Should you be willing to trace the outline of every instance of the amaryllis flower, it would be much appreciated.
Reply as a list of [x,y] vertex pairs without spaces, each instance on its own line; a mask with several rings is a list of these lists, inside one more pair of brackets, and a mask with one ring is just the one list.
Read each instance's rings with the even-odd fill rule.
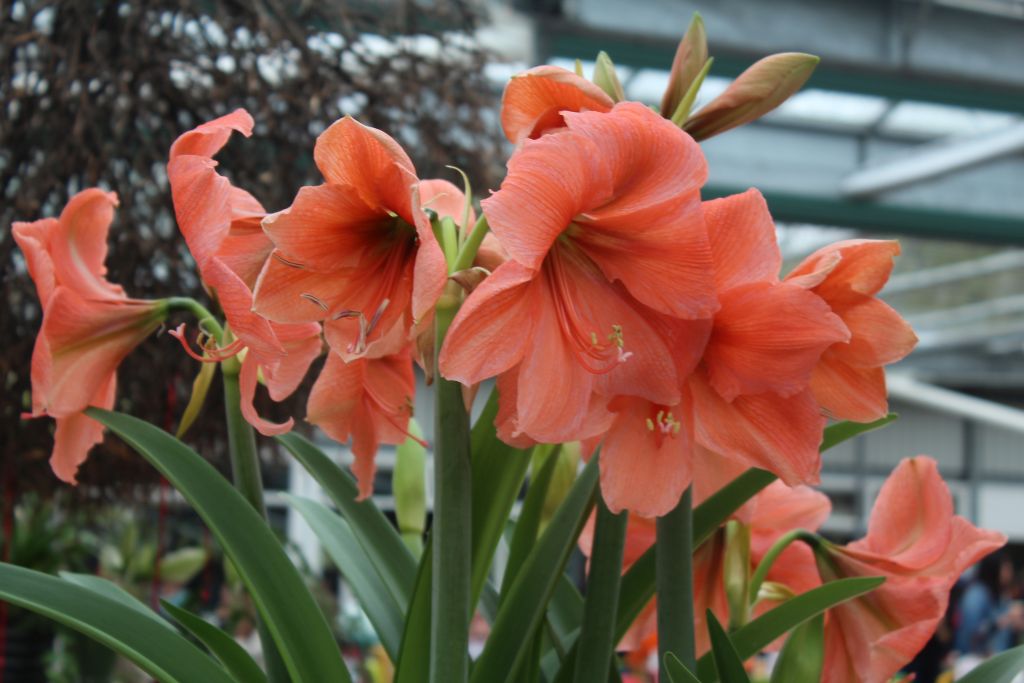
[[484,212],[509,258],[468,297],[452,325],[440,356],[440,370],[446,377],[470,385],[498,374],[504,414],[512,419],[510,437],[557,443],[583,438],[592,396],[639,396],[658,403],[673,404],[679,401],[679,383],[670,349],[646,317],[649,310],[688,319],[708,317],[717,309],[709,252],[698,192],[706,177],[706,164],[698,147],[687,135],[640,104],[621,103],[608,113],[565,113],[566,130],[524,143],[509,161],[509,172],[499,192],[483,201]]
[[827,348],[850,337],[844,324],[822,299],[799,285],[777,280],[781,259],[770,214],[762,196],[754,189],[744,193],[702,203],[712,253],[714,286],[721,306],[710,321],[684,321],[650,311],[645,317],[672,350],[681,389],[679,402],[652,401],[647,397],[616,397],[607,406],[614,415],[601,450],[601,490],[611,510],[627,509],[644,516],[663,515],[673,508],[690,481],[696,447],[774,472],[791,485],[817,483],[820,466],[819,444],[826,421],[809,387],[813,371]]
[[809,256],[786,277],[788,281],[805,286],[824,299],[851,331],[850,340],[830,346],[815,369],[811,386],[817,400],[832,417],[868,423],[884,417],[888,410],[884,366],[896,362],[910,353],[918,340],[910,326],[894,309],[876,297],[890,276],[894,258],[901,251],[897,241],[849,240],[824,247]]
[[353,469],[359,484],[359,501],[372,494],[375,469],[375,454],[380,444],[400,444],[409,436],[408,425],[412,412],[415,385],[411,353],[408,347],[399,353],[376,357],[364,357],[347,362],[334,352],[329,353],[325,364],[309,395],[307,406],[307,421],[318,426],[332,438],[340,442],[352,441],[351,448],[355,458]]
[[[234,131],[250,136],[254,121],[246,111],[240,109],[182,134],[171,147],[168,174],[178,223],[206,285],[216,297],[226,317],[230,331],[239,341],[230,348],[208,354],[205,358],[192,352],[199,360],[218,361],[247,347],[240,374],[243,415],[265,436],[289,431],[294,421],[277,424],[261,419],[253,405],[260,368],[272,399],[281,400],[293,392],[313,361],[321,353],[320,326],[315,323],[285,325],[273,323],[254,313],[252,289],[274,245],[260,228],[266,212],[253,196],[232,184],[216,171],[217,163],[212,157],[223,148]],[[184,342],[180,328],[175,334]]]
[[[324,184],[301,188],[291,207],[266,218],[262,224],[276,248],[260,276],[255,295],[255,311],[273,321],[294,323],[323,320],[326,339],[335,352],[350,360],[363,355],[383,339],[396,339],[400,347],[378,350],[377,354],[398,350],[408,342],[414,325],[429,317],[447,279],[447,265],[420,200],[417,175],[410,159],[397,143],[386,134],[347,117],[335,122],[317,138],[313,158],[326,180]],[[403,334],[391,334],[396,326]]]
[[106,281],[107,236],[118,201],[115,194],[89,188],[72,197],[58,219],[44,219],[29,223],[14,222],[12,234],[24,253],[43,311],[43,325],[34,347],[31,369],[32,389],[32,416],[48,415],[57,419],[55,442],[50,462],[55,474],[66,482],[75,483],[77,471],[93,445],[102,442],[103,425],[82,413],[89,406],[113,409],[116,389],[116,370],[125,357],[162,324],[168,313],[166,302],[130,299],[121,287]]
[[825,628],[824,683],[884,683],[917,654],[934,632],[947,607],[950,590],[965,569],[1007,543],[1005,535],[975,527],[964,518],[954,515],[953,500],[934,460],[924,455],[903,460],[885,483],[871,513],[867,536],[843,547],[826,545],[818,551],[818,565],[823,580],[857,576],[883,576],[886,580],[882,586],[868,594],[830,609]]
[[503,94],[501,120],[506,137],[513,143],[520,143],[527,139],[536,138],[550,130],[564,127],[563,112],[597,111],[606,112],[612,109],[614,102],[602,89],[587,79],[560,67],[545,65],[532,68],[511,78]]

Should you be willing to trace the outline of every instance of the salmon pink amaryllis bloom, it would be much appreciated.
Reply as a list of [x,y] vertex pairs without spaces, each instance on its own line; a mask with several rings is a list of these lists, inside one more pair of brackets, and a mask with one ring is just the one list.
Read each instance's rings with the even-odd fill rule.
[[[284,433],[292,427],[292,419],[277,425],[258,416],[253,404],[260,369],[272,399],[282,400],[295,391],[313,360],[321,354],[320,326],[316,323],[284,325],[270,322],[253,312],[253,290],[257,277],[273,248],[271,241],[263,232],[261,222],[266,213],[261,204],[249,193],[234,186],[216,170],[217,162],[212,159],[224,146],[235,131],[250,137],[254,121],[246,111],[240,109],[204,124],[181,135],[171,147],[168,174],[178,223],[206,285],[216,297],[226,317],[230,330],[238,339],[232,350],[196,358],[208,361],[222,360],[233,351],[248,350],[241,367],[240,384],[243,416],[264,435]],[[184,342],[180,328],[175,334]]]
[[[725,457],[774,472],[791,485],[817,483],[820,466],[819,446],[826,421],[809,387],[814,369],[827,348],[850,337],[844,323],[820,297],[800,286],[777,280],[781,261],[773,223],[763,196],[754,189],[741,194],[705,202],[702,208],[712,254],[714,287],[721,305],[710,321],[684,321],[652,312],[646,316],[672,350],[681,387],[680,401],[672,405],[638,397],[616,397],[607,406],[614,415],[603,441],[601,460],[601,491],[611,510],[627,509],[644,516],[663,515],[673,508],[690,482],[695,451],[702,448]],[[684,340],[699,338],[707,342],[689,347]]]
[[312,389],[307,402],[307,421],[318,426],[330,437],[340,442],[351,440],[351,447],[355,460],[352,468],[357,478],[359,489],[358,501],[372,495],[375,470],[375,455],[380,443],[399,445],[409,437],[408,426],[412,414],[415,385],[411,349],[407,348],[397,353],[379,357],[367,356],[347,362],[334,352],[329,352],[326,363]]
[[[693,139],[642,105],[621,102],[609,113],[565,113],[566,130],[525,142],[509,161],[508,175],[498,192],[481,203],[490,225],[510,258],[469,295],[449,330],[439,358],[441,374],[468,386],[498,374],[508,438],[563,443],[594,434],[587,434],[592,397],[637,396],[669,406],[679,401],[679,383],[671,350],[649,320],[649,310],[686,319],[707,318],[717,309],[710,254],[698,193],[707,174],[705,159]],[[704,338],[692,338],[680,343],[700,346]]]
[[276,247],[256,286],[255,310],[270,320],[293,323],[323,320],[326,339],[335,352],[350,360],[367,354],[384,339],[396,340],[399,347],[375,350],[376,356],[400,350],[411,336],[413,324],[427,321],[447,279],[447,264],[420,200],[419,182],[410,158],[392,138],[347,116],[332,125],[317,138],[313,159],[327,181],[322,185],[301,187],[291,207],[265,218],[262,226]]
[[893,259],[900,251],[898,242],[875,240],[849,240],[824,247],[809,256],[787,276],[787,280],[806,287],[824,299],[850,330],[851,338],[828,349],[815,369],[811,385],[816,398],[833,418],[867,422],[883,418],[888,411],[884,366],[902,359],[914,349],[917,338],[910,326],[894,309],[876,297],[887,281],[893,268]]
[[103,425],[82,413],[89,406],[113,409],[116,389],[116,370],[125,357],[164,322],[168,311],[167,302],[130,299],[121,287],[106,281],[107,237],[118,201],[115,194],[89,188],[72,197],[58,219],[48,218],[29,223],[14,222],[12,234],[23,252],[43,310],[43,325],[34,347],[31,368],[32,392],[32,416],[48,415],[57,419],[55,442],[50,462],[55,474],[65,482],[76,483],[76,473],[91,448],[102,441]]
[[966,568],[1007,543],[1004,534],[977,528],[954,513],[952,497],[932,458],[920,456],[903,460],[882,487],[872,511],[866,537],[842,547],[825,544],[818,551],[818,565],[823,580],[861,576],[884,576],[886,582],[874,591],[831,609],[826,622],[824,683],[884,683],[915,656],[932,635],[946,611],[950,590]]

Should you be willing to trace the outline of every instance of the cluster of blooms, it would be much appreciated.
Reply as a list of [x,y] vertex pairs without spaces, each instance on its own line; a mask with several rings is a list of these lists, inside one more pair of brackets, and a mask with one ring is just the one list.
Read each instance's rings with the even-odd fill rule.
[[511,443],[583,441],[601,444],[601,491],[610,508],[655,517],[671,510],[691,481],[695,457],[725,458],[770,470],[792,485],[817,483],[824,417],[869,421],[886,415],[884,367],[908,354],[917,338],[897,313],[875,296],[887,280],[899,245],[889,241],[849,241],[822,248],[780,280],[781,257],[767,204],[757,191],[701,202],[708,167],[697,143],[676,125],[636,102],[618,102],[573,72],[542,66],[514,78],[505,93],[502,118],[508,138],[518,144],[500,191],[482,202],[489,225],[510,257],[468,297],[451,328],[439,359],[441,374],[469,385],[496,375],[501,401],[498,434]]
[[[437,355],[436,372],[469,388],[495,377],[499,396],[497,434],[512,446],[582,441],[590,452],[600,446],[601,493],[612,511],[631,510],[627,565],[654,542],[652,518],[671,511],[692,482],[698,502],[748,467],[764,468],[781,478],[734,515],[750,531],[752,568],[782,534],[799,525],[814,531],[828,514],[828,500],[802,485],[818,483],[822,434],[827,418],[870,422],[887,414],[884,366],[905,357],[917,341],[907,322],[876,296],[887,281],[899,246],[891,241],[854,240],[823,247],[781,278],[782,258],[766,202],[757,190],[702,202],[708,167],[695,138],[744,123],[735,86],[681,127],[681,81],[674,77],[660,114],[564,69],[544,65],[513,78],[505,92],[501,116],[505,134],[515,147],[502,188],[481,202],[489,234],[468,270],[457,272],[433,230],[451,221],[463,237],[481,227],[463,192],[446,180],[420,180],[408,155],[386,134],[345,117],[320,134],[313,155],[325,183],[300,189],[291,206],[274,214],[220,173],[213,158],[236,132],[250,137],[255,122],[241,109],[179,136],[170,151],[168,172],[177,220],[208,291],[225,314],[227,334],[200,330],[200,352],[191,350],[180,327],[174,333],[194,358],[216,363],[237,357],[243,416],[264,435],[280,434],[293,426],[260,418],[252,403],[261,380],[275,401],[292,394],[327,345],[327,358],[308,398],[306,419],[339,441],[351,440],[361,498],[371,493],[377,445],[404,441],[412,408],[415,361],[433,375],[434,311],[443,297],[465,298]],[[826,626],[826,681],[884,681],[921,647],[944,611],[951,584],[964,568],[1006,540],[954,516],[950,496],[931,459],[905,460],[882,490],[866,538],[841,548],[820,540],[788,548],[768,575],[770,584],[798,593],[839,576],[887,576],[882,589],[832,610]],[[32,415],[58,419],[52,468],[69,483],[103,430],[83,412],[88,406],[113,407],[117,366],[134,347],[165,322],[173,300],[136,301],[105,279],[106,240],[117,199],[92,188],[75,195],[59,217],[13,226],[45,313],[32,361]],[[723,541],[716,536],[696,552],[698,616],[706,606],[725,619],[730,609],[723,580]],[[654,620],[647,613],[627,640],[635,647],[650,641]]]

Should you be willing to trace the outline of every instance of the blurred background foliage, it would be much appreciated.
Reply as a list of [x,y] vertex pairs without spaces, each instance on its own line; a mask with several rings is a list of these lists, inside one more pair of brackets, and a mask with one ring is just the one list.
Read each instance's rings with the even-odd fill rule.
[[[110,239],[109,276],[135,297],[204,296],[188,251],[176,228],[165,172],[167,152],[176,136],[199,123],[243,106],[256,118],[254,138],[234,140],[220,156],[221,169],[273,212],[287,206],[300,186],[320,182],[311,158],[315,136],[346,113],[394,135],[411,154],[421,177],[458,177],[443,167],[451,163],[466,170],[482,190],[497,185],[502,158],[495,92],[482,73],[488,54],[472,36],[480,19],[471,0],[318,3],[259,0],[252,2],[207,2],[199,0],[138,0],[123,2],[21,0],[2,4],[0,83],[0,258],[5,306],[0,306],[0,330],[5,331],[0,367],[5,397],[0,414],[0,476],[23,492],[60,486],[47,467],[53,421],[20,419],[28,403],[30,356],[41,313],[34,289],[10,232],[11,222],[57,215],[70,194],[95,184],[118,192],[121,203]],[[130,357],[119,372],[119,409],[172,429],[185,405],[196,367],[166,336],[156,335]],[[108,439],[81,470],[78,498],[109,499],[147,488],[157,475],[114,439]],[[188,439],[221,462],[220,405],[216,388],[207,400],[206,415]],[[289,404],[261,408],[272,416],[302,415],[305,392],[299,391]]]

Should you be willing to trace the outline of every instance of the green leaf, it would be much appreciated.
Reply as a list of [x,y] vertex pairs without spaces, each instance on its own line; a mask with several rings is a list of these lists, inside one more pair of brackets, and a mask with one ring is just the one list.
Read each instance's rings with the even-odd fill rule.
[[718,675],[719,680],[723,683],[751,683],[743,666],[743,662],[732,642],[711,610],[706,611],[707,624],[711,645],[711,653]]
[[38,614],[78,631],[124,656],[156,679],[166,683],[234,683],[217,663],[175,631],[120,599],[114,599],[95,590],[36,571],[0,562],[0,599]]
[[868,423],[863,423],[844,421],[831,425],[824,430],[823,440],[819,450],[824,452],[839,444],[862,434],[882,428],[898,419],[898,414],[891,413],[876,421]]
[[396,659],[400,648],[403,626],[403,608],[396,603],[346,521],[340,516],[317,501],[285,494],[286,501],[302,515],[322,544],[327,553],[351,587],[359,603],[367,615],[390,658]]
[[423,436],[422,431],[415,419],[411,417],[408,424],[409,437],[396,448],[396,460],[392,478],[392,492],[394,497],[396,518],[402,539],[415,558],[422,554],[427,511],[426,492],[426,450],[421,440]]
[[200,617],[162,599],[160,604],[174,619],[206,646],[213,655],[217,658],[232,677],[241,683],[261,683],[267,680],[266,676],[249,654],[228,634]]
[[483,411],[474,425],[471,434],[472,466],[472,552],[471,575],[471,606],[475,608],[488,577],[495,552],[531,461],[529,450],[517,449],[507,445],[497,437],[494,422],[498,409],[498,391],[494,388]]
[[670,652],[665,655],[665,668],[671,683],[701,683],[699,680],[673,653]]
[[[856,577],[832,581],[795,597],[756,619],[732,634],[731,639],[741,659],[745,660],[762,650],[779,637],[808,620],[841,603],[869,592],[883,583],[885,579],[878,577]],[[710,683],[716,680],[714,664],[709,653],[698,661],[697,673],[701,680]]]
[[1024,668],[1024,644],[1013,648],[989,659],[958,680],[956,683],[1010,683]]
[[405,625],[398,657],[396,661],[394,683],[427,683],[429,676],[431,620],[432,550],[432,543],[429,536],[421,558],[410,605],[406,613]]
[[578,683],[607,680],[615,654],[617,641],[614,632],[628,517],[627,510],[617,514],[612,513],[599,494],[592,547],[581,631],[578,640],[574,679]]
[[168,622],[123,588],[109,580],[95,575],[66,572],[60,572],[60,577],[66,581],[98,593],[104,596],[117,601],[126,606],[135,610],[141,615],[151,619],[156,623],[174,632],[174,628]]
[[473,670],[471,680],[475,683],[500,683],[515,671],[533,636],[543,620],[549,601],[592,505],[598,479],[598,457],[594,456],[584,468],[565,501],[527,558],[502,602],[486,644]]
[[199,573],[206,564],[208,557],[207,551],[200,547],[184,547],[168,553],[159,560],[160,578],[164,581],[183,584],[187,583]]
[[342,469],[306,438],[294,432],[276,437],[309,472],[321,486],[349,524],[353,533],[377,570],[397,603],[404,608],[409,603],[416,575],[416,561],[392,524],[370,499],[357,502],[358,487],[353,477]]
[[352,681],[330,628],[306,585],[265,520],[215,469],[194,451],[168,434],[145,422],[130,416],[90,407],[86,413],[102,423],[123,439],[163,474],[183,495],[204,521],[233,562],[274,639],[293,679],[300,681]]
[[558,458],[558,446],[548,452],[543,465],[531,481],[513,532],[500,593],[503,601],[505,596],[530,552],[536,544],[544,504]]
[[787,639],[772,670],[771,683],[820,683],[824,661],[824,614],[819,614],[796,628]]

